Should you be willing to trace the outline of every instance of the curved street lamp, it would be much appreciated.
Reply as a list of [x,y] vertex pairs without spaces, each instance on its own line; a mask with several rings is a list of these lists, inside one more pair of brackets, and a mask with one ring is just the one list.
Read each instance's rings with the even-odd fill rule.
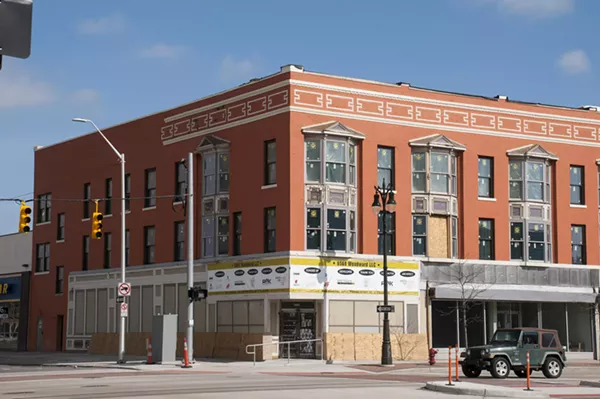
[[[382,230],[383,238],[383,274],[384,296],[384,306],[388,307],[388,278],[387,255],[387,214],[395,212],[396,206],[392,184],[386,185],[384,178],[381,187],[375,186],[375,192],[372,207],[374,214],[378,216],[382,214],[383,222]],[[390,334],[389,316],[389,312],[385,311],[383,323],[383,337],[381,363],[383,365],[393,365]]]

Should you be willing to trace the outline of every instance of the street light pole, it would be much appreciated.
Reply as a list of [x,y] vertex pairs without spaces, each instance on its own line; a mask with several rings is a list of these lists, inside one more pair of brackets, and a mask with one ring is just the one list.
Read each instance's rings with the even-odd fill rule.
[[[121,283],[126,283],[125,273],[126,275],[126,227],[125,218],[126,212],[125,185],[125,157],[124,153],[120,153],[106,137],[92,120],[80,118],[73,118],[73,122],[90,123],[112,149],[118,157],[121,164]],[[120,316],[119,341],[118,363],[120,364],[125,363],[124,357],[125,351],[125,316]]]
[[[194,176],[194,164],[193,166],[194,157],[194,153],[188,153],[188,171],[187,214],[187,237],[188,242],[187,255],[187,277],[188,293],[194,288],[194,250],[194,235],[193,237],[194,229],[193,221],[194,217],[194,204],[193,200],[194,186],[193,182]],[[187,336],[188,352],[188,360],[190,365],[193,364],[194,330],[194,301],[192,298],[188,298],[187,318],[188,318]]]
[[[384,178],[381,187],[375,186],[375,190],[374,201],[372,205],[372,209],[377,216],[382,215],[383,255],[383,264],[384,306],[388,307],[388,289],[387,240],[388,231],[387,222],[387,214],[395,211],[396,205],[393,189],[391,184],[386,186]],[[383,337],[381,363],[383,365],[393,365],[393,360],[391,346],[390,328],[389,321],[389,313],[386,309],[384,313],[383,328]]]

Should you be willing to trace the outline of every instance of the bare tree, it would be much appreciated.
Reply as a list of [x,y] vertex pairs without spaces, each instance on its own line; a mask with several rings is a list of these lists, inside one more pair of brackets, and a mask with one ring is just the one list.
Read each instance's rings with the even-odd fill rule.
[[465,339],[465,347],[468,347],[468,325],[476,323],[482,322],[482,315],[471,315],[469,312],[472,308],[482,306],[481,295],[489,289],[492,283],[486,282],[485,273],[485,265],[468,264],[464,260],[447,267],[441,267],[437,269],[446,282],[437,285],[449,285],[456,288],[458,292],[459,298],[456,306],[451,307],[449,311],[439,311],[444,315],[449,315],[458,313],[462,318],[463,322],[463,331]]
[[407,332],[416,330],[416,326],[414,321],[407,324],[406,330],[402,327],[398,327],[394,329],[392,333],[396,340],[395,344],[397,345],[398,350],[397,354],[397,358],[402,361],[406,360],[410,360],[411,354],[418,348],[419,344],[419,340],[415,339],[414,336],[415,335]]

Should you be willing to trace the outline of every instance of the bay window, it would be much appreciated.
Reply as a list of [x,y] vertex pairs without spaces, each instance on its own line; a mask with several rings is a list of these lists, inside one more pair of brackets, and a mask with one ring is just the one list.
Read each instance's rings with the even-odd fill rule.
[[307,250],[342,252],[355,252],[357,244],[357,219],[357,177],[358,141],[364,138],[362,134],[337,122],[331,122],[302,128],[305,137],[305,193],[306,197],[305,244]]
[[[458,155],[465,150],[465,146],[440,134],[436,134],[408,141],[412,149],[411,162],[412,184],[413,244],[413,254],[441,258],[457,258],[459,250],[458,229]],[[432,245],[428,241],[434,237],[446,237]]]
[[543,262],[552,262],[552,225],[551,182],[552,162],[558,159],[555,155],[547,151],[537,143],[508,151],[509,161],[509,204],[510,226],[510,255],[512,260]]
[[229,155],[229,142],[214,136],[206,136],[201,142],[197,149],[202,158],[202,204],[201,233],[202,243],[201,253],[203,258],[210,258],[218,256],[227,256],[229,252],[229,229],[230,225],[229,216],[230,163]]

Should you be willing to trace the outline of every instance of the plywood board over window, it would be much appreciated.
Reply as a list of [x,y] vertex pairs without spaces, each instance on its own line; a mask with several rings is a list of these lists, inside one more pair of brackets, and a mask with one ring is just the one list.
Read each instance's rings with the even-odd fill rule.
[[429,251],[428,255],[431,257],[440,258],[446,258],[450,257],[449,244],[449,238],[448,217],[430,216],[428,219],[428,240]]

